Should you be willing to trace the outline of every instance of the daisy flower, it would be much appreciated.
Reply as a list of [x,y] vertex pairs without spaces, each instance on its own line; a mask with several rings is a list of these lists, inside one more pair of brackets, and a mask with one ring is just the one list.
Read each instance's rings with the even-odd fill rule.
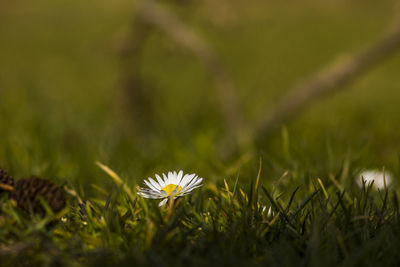
[[144,180],[145,185],[149,188],[140,187],[138,194],[139,195],[146,198],[157,199],[164,199],[160,202],[159,206],[164,206],[170,197],[176,198],[182,196],[192,193],[192,190],[202,186],[201,181],[202,183],[203,179],[194,174],[187,174],[183,175],[183,171],[182,170],[177,173],[176,171],[172,172],[168,172],[168,175],[162,173],[163,179],[157,174],[155,174],[157,181],[149,177],[148,180]]
[[384,189],[384,181],[383,177],[385,174],[386,185],[389,186],[392,182],[393,178],[392,174],[388,171],[384,171],[386,172],[384,174],[383,171],[375,169],[369,169],[361,172],[358,177],[357,182],[360,187],[362,186],[362,180],[363,178],[367,185],[373,181],[373,187],[377,188],[378,189]]

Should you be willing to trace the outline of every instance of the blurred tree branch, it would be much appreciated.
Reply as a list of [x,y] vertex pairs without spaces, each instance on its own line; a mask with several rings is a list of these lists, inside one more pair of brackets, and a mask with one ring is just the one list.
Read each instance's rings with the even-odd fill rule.
[[142,134],[146,134],[148,127],[152,124],[148,122],[151,118],[151,102],[144,90],[143,81],[141,77],[140,68],[141,56],[150,32],[149,26],[136,17],[133,22],[130,31],[126,36],[119,50],[121,69],[121,91],[118,97],[118,103],[122,110],[123,114],[129,114],[129,116],[118,116],[123,119],[122,126],[131,128],[131,126]]
[[206,67],[213,78],[215,83],[221,111],[227,123],[227,126],[234,137],[239,137],[242,130],[245,129],[243,115],[241,112],[239,102],[236,93],[236,88],[222,61],[211,46],[192,29],[167,10],[160,5],[151,0],[145,0],[139,8],[137,15],[146,23],[154,27],[162,32],[182,47],[195,55]]
[[400,8],[397,8],[397,13],[393,22],[390,26],[388,32],[380,39],[375,42],[365,49],[352,55],[345,57],[340,57],[306,82],[295,87],[285,96],[284,96],[272,110],[267,109],[264,114],[268,114],[258,123],[255,133],[256,140],[261,140],[277,126],[288,121],[293,118],[315,101],[323,97],[344,89],[344,86],[354,81],[363,74],[391,56],[400,49]]
[[[205,66],[214,79],[222,113],[232,136],[238,139],[241,145],[249,144],[246,125],[236,93],[236,88],[222,61],[212,47],[191,28],[161,5],[152,0],[146,0],[141,2],[137,10],[136,24],[132,39],[131,48],[127,49],[129,57],[139,57],[144,40],[150,31],[157,29],[180,46],[195,55]],[[339,91],[366,72],[394,54],[400,47],[400,29],[399,16],[396,16],[394,26],[380,39],[373,43],[365,49],[348,56],[338,58],[304,83],[294,87],[287,95],[282,98],[272,110],[266,110],[266,116],[259,121],[255,128],[255,139],[259,140],[272,131],[277,126],[290,120],[313,103],[323,97]],[[127,72],[126,77],[138,75],[137,70]],[[143,97],[142,91],[137,91],[139,99]],[[131,87],[128,82],[127,88]]]

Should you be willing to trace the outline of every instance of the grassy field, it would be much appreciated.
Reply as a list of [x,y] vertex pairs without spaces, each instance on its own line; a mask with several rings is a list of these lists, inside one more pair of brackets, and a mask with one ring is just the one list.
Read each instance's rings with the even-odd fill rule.
[[[39,0],[34,3],[7,1],[0,2],[0,167],[17,179],[33,175],[45,178],[66,189],[68,201],[66,209],[56,214],[27,214],[14,206],[5,193],[0,196],[0,265],[76,266],[139,265],[171,266],[192,265],[248,265],[357,266],[396,265],[400,260],[397,251],[400,238],[397,180],[400,174],[400,120],[398,102],[400,98],[399,53],[379,65],[336,94],[319,101],[252,147],[236,147],[228,138],[230,129],[225,125],[210,72],[190,52],[185,51],[159,31],[151,31],[140,55],[140,62],[121,59],[121,48],[129,37],[139,1],[57,1]],[[242,1],[172,1],[159,1],[212,45],[221,57],[238,89],[237,93],[249,130],[253,129],[266,108],[273,106],[291,86],[305,80],[333,59],[359,50],[380,37],[392,20],[395,0],[373,1],[253,1],[247,4]],[[204,178],[204,186],[169,206],[158,208],[158,201],[137,196],[137,186],[143,186],[143,179],[158,174],[181,169]],[[137,65],[144,90],[146,112],[136,114],[121,107],[121,78]],[[378,189],[369,183],[359,186],[361,170],[384,168],[393,178],[388,187]],[[104,163],[118,175],[126,187],[99,168],[96,162]]]

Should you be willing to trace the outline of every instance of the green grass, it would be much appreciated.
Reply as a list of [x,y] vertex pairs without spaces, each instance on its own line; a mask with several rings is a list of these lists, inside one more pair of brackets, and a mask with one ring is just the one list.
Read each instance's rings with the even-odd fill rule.
[[[98,193],[96,197],[91,195],[69,196],[68,207],[59,214],[48,214],[44,218],[37,215],[28,215],[14,207],[4,196],[0,211],[0,249],[2,265],[92,266],[129,265],[133,264],[165,266],[202,265],[230,265],[315,266],[377,266],[387,266],[395,264],[399,259],[397,252],[400,237],[398,197],[394,190],[375,191],[372,184],[365,184],[360,188],[354,186],[342,191],[339,179],[342,173],[333,178],[337,184],[310,178],[307,184],[299,185],[292,191],[279,189],[279,185],[295,173],[285,175],[270,186],[257,183],[265,177],[261,171],[260,179],[251,176],[250,184],[242,184],[239,174],[234,182],[214,184],[206,181],[205,186],[188,197],[180,198],[163,208],[158,208],[158,201],[136,197],[134,185],[127,185],[114,178],[116,184],[108,189],[93,185]],[[79,188],[69,188],[75,191]]]
[[[76,193],[68,196],[68,206],[61,214],[28,215],[13,206],[4,195],[0,201],[0,265],[72,266],[133,265],[179,266],[185,265],[356,266],[399,265],[400,234],[397,196],[399,191],[400,159],[399,75],[400,57],[397,55],[378,66],[339,93],[312,105],[306,111],[259,142],[256,146],[233,149],[220,110],[211,76],[199,61],[158,31],[152,32],[143,51],[140,73],[152,114],[141,114],[148,125],[124,125],[133,116],[119,107],[121,77],[126,71],[118,51],[130,30],[136,5],[127,0],[66,1],[39,0],[31,3],[7,1],[0,5],[0,166],[17,179],[33,175],[45,178]],[[391,19],[394,0],[376,1],[343,0],[330,3],[314,0],[298,1],[252,1],[201,1],[160,1],[211,43],[225,63],[236,85],[246,121],[252,129],[267,107],[271,107],[292,85],[304,80],[334,58],[358,50],[378,38]],[[158,201],[136,198],[136,189],[147,176],[178,169],[204,177],[204,186],[189,196],[178,200],[173,207],[159,208]],[[378,191],[368,185],[361,188],[355,182],[361,170],[384,167],[393,174],[394,180],[388,190]],[[104,163],[117,173],[133,195],[98,167],[96,161]],[[259,157],[263,165],[258,188]]]

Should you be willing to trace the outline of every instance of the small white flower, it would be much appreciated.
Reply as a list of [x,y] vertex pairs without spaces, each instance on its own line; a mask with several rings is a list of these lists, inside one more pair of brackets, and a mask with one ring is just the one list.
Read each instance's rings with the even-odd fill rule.
[[142,197],[154,199],[164,199],[160,202],[159,206],[163,206],[167,202],[169,197],[175,198],[189,194],[195,189],[202,186],[201,181],[202,183],[203,179],[194,174],[187,174],[183,175],[183,171],[182,170],[177,173],[176,171],[172,172],[168,172],[168,175],[162,174],[163,178],[156,174],[157,183],[153,178],[148,178],[148,181],[144,180],[144,182],[148,188],[141,187],[138,193]]
[[383,171],[376,169],[369,169],[363,171],[358,175],[357,182],[360,187],[362,186],[362,180],[363,178],[366,183],[366,185],[370,184],[373,180],[373,187],[377,188],[378,189],[384,189],[384,176],[385,174],[386,186],[389,186],[393,180],[392,175],[389,171],[385,171],[385,173],[383,173]]
[[[271,205],[268,209],[267,214],[268,217],[272,216],[274,212],[272,210]],[[262,209],[263,214],[267,209],[267,206],[263,206]]]
[[262,212],[266,212],[265,211],[267,207],[265,206],[262,207]]
[[273,210],[272,212],[272,207],[269,207],[267,214],[268,217],[275,215],[274,214]]

